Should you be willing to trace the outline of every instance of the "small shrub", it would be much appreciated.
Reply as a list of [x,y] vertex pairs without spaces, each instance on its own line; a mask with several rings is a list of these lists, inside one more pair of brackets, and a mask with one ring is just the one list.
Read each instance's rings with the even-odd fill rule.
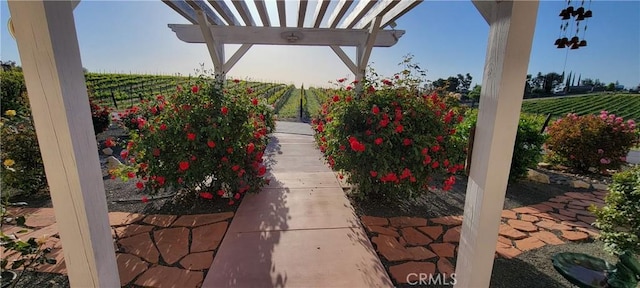
[[462,116],[448,106],[437,94],[421,95],[410,86],[402,85],[407,82],[401,75],[390,79],[384,79],[379,83],[365,82],[365,93],[357,96],[351,86],[342,89],[324,103],[321,110],[321,115],[312,121],[312,125],[316,132],[315,138],[320,149],[325,155],[327,161],[334,169],[348,174],[348,181],[356,185],[355,195],[364,198],[382,198],[386,197],[409,198],[417,196],[436,186],[441,187],[445,190],[451,189],[456,180],[455,173],[464,168],[462,147],[454,141],[452,136],[455,132],[455,124],[462,120]]
[[97,104],[93,101],[90,101],[90,103],[92,118],[93,127],[96,134],[98,134],[107,130],[110,124],[110,119],[111,109],[107,106],[101,106]]
[[626,156],[631,148],[637,143],[636,125],[633,120],[626,121],[622,118],[603,110],[599,116],[593,115],[578,116],[574,114],[569,114],[563,118],[559,119],[548,127],[549,138],[546,144],[550,152],[548,158],[560,163],[579,170],[586,171],[592,167],[601,171],[607,169],[618,169],[626,160]]
[[158,96],[153,100],[144,102],[127,115],[135,115],[135,127],[132,120],[125,120],[125,125],[131,125],[130,134],[131,138],[121,156],[129,165],[110,171],[115,176],[119,176],[124,180],[138,177],[137,187],[153,193],[168,187],[188,190],[201,197],[211,199],[216,195],[222,196],[231,194],[236,200],[241,198],[244,193],[257,191],[267,182],[262,177],[267,169],[262,163],[263,153],[268,141],[267,134],[274,129],[273,113],[270,107],[258,100],[251,90],[244,85],[236,85],[229,91],[224,90],[207,78],[201,77],[192,87],[183,89],[179,85],[177,93],[169,96]]
[[[520,117],[515,142],[514,150],[510,170],[509,181],[513,182],[523,178],[527,175],[528,168],[534,168],[541,159],[542,146],[546,140],[546,136],[540,132],[545,120],[542,116],[522,113]],[[466,145],[471,128],[477,123],[478,110],[467,110],[464,121],[456,127],[458,140]]]
[[46,177],[39,148],[36,134],[31,117],[28,114],[18,113],[14,110],[7,110],[1,120],[1,131],[2,143],[1,154],[2,165],[0,165],[0,170],[3,187],[2,188],[4,196],[8,191],[14,191],[20,193],[34,194],[42,190],[47,187]]
[[622,254],[626,249],[637,254],[640,253],[640,166],[636,166],[629,170],[617,173],[613,175],[613,182],[609,187],[609,193],[605,199],[605,206],[600,209],[591,208],[597,218],[595,226],[601,230],[600,237],[605,243],[605,250],[617,254]]
[[22,72],[14,71],[0,71],[0,97],[2,104],[2,108],[4,111],[9,110],[14,110],[18,112],[26,112],[28,109],[28,100],[26,97],[26,87]]

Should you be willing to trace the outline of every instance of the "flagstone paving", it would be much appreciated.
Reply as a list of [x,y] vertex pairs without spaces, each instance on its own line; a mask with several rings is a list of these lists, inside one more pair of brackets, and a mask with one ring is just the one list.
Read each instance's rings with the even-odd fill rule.
[[[202,283],[220,243],[226,232],[230,219],[234,216],[233,212],[210,214],[177,216],[173,215],[148,215],[120,212],[110,212],[109,217],[115,247],[121,285],[136,285],[146,287],[199,287]],[[34,229],[26,229],[9,225],[2,225],[2,231],[6,234],[14,234],[21,239],[38,238],[46,239],[45,247],[53,248],[50,257],[57,259],[57,263],[53,265],[46,264],[39,267],[38,271],[67,274],[58,231],[52,208],[9,208],[11,215],[27,217],[27,225]],[[9,253],[9,262],[14,261],[19,256],[15,253]],[[5,252],[2,248],[2,255],[5,256]]]
[[[380,257],[389,263],[388,271],[395,283],[404,283],[415,280],[412,273],[442,273],[448,276],[455,271],[457,248],[461,233],[462,216],[449,216],[429,219],[414,217],[399,217],[385,218],[362,215],[360,219]],[[589,225],[596,219],[587,209],[591,204],[602,208],[607,191],[596,191],[594,192],[568,192],[542,203],[502,211],[502,217],[496,249],[496,257],[513,258],[526,251],[549,245],[557,245],[572,241],[582,241],[598,236],[598,230]]]

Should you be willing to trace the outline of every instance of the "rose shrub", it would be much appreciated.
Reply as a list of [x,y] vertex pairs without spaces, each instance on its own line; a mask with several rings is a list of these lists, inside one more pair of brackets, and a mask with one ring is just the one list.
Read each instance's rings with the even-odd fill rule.
[[[354,192],[358,197],[390,197],[409,198],[419,195],[436,186],[449,190],[456,181],[455,173],[464,169],[463,147],[453,139],[456,124],[462,121],[463,117],[453,110],[435,93],[428,95],[419,94],[413,87],[402,84],[409,82],[403,77],[410,77],[407,72],[392,79],[383,79],[379,83],[365,82],[364,93],[357,95],[351,85],[339,90],[323,104],[320,115],[311,121],[317,143],[332,168],[348,175],[348,181],[356,185]],[[337,81],[344,84],[344,78]]]
[[[544,124],[545,118],[541,116],[532,114],[521,113],[516,136],[514,150],[510,170],[509,181],[513,182],[526,177],[528,170],[526,169],[536,167],[542,157],[542,147],[546,140],[547,136],[539,132]],[[456,135],[461,143],[467,143],[470,135],[470,130],[477,122],[478,110],[476,109],[466,111],[465,120],[456,127]]]
[[601,230],[599,238],[605,242],[605,250],[616,254],[620,254],[626,250],[636,253],[640,253],[640,165],[633,168],[613,175],[613,182],[609,187],[609,193],[605,199],[605,204],[600,210],[593,207],[590,209],[596,216],[595,226]]
[[94,129],[96,135],[107,130],[110,124],[111,110],[108,106],[101,106],[96,103],[92,100],[90,100],[90,104],[92,117],[92,121]]
[[263,100],[259,100],[246,85],[235,85],[230,91],[224,90],[219,85],[204,77],[200,77],[192,87],[184,88],[179,86],[175,94],[164,96],[142,103],[137,109],[137,115],[149,115],[148,117],[136,116],[136,129],[130,130],[130,140],[120,156],[129,163],[111,171],[114,176],[119,176],[124,179],[138,178],[136,185],[139,189],[146,189],[152,193],[167,187],[186,189],[203,198],[211,199],[215,196],[232,195],[231,205],[245,193],[258,191],[268,180],[263,178],[266,168],[262,162],[263,156],[268,140],[268,135],[274,128],[273,112]]
[[26,114],[28,111],[21,113],[14,110],[6,110],[1,120],[1,154],[2,165],[0,165],[0,170],[2,182],[2,192],[3,196],[9,196],[9,194],[23,193],[34,194],[47,188],[47,182],[35,129],[30,115]]
[[586,171],[590,168],[595,168],[599,171],[606,169],[617,169],[626,162],[626,156],[631,148],[637,143],[636,123],[632,120],[625,121],[622,117],[618,117],[605,111],[601,111],[600,116],[592,115],[579,116],[575,114],[569,114],[565,117],[559,119],[547,128],[549,136],[546,145],[549,151],[547,158],[551,162],[559,163],[579,170]]

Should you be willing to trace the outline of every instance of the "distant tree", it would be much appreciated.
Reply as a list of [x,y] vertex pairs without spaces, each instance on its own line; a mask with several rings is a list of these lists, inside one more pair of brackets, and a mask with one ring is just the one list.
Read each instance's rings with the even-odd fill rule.
[[432,82],[432,84],[433,88],[441,88],[443,89],[447,87],[447,80],[440,78]]
[[606,91],[615,91],[616,87],[616,84],[612,82],[608,84],[605,88]]
[[583,79],[581,84],[583,85],[581,86],[594,86],[594,82],[593,80],[589,78],[585,78],[586,79]]
[[10,60],[8,61],[1,61],[0,59],[0,65],[4,71],[22,71],[22,70],[21,66],[18,66],[15,61]]
[[554,87],[560,83],[562,83],[563,79],[562,75],[559,74],[555,72],[550,72],[544,76],[544,83],[543,88],[545,93],[551,93],[551,91]]
[[594,82],[594,86],[597,87],[604,87],[604,83],[603,83],[598,79],[597,78]]
[[449,77],[448,77],[446,81],[447,81],[448,87],[447,85],[446,91],[451,92],[458,92],[458,88],[460,84],[459,81],[460,80],[456,77],[451,76]]
[[459,92],[463,93],[468,92],[472,83],[472,77],[469,73],[465,73],[467,74],[463,76],[462,74],[457,74],[458,82],[457,92]]
[[481,85],[475,85],[468,95],[469,98],[472,99],[473,103],[477,102],[479,100],[481,93]]
[[532,75],[530,74],[528,74],[525,82],[524,93],[522,93],[526,96],[531,94],[532,90],[531,81]]

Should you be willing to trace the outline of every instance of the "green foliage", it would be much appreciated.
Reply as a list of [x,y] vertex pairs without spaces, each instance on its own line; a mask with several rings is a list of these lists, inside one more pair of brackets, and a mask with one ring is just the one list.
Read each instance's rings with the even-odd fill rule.
[[[509,180],[511,182],[521,179],[527,175],[527,169],[535,167],[541,158],[542,145],[545,144],[546,136],[540,132],[545,120],[543,117],[535,115],[522,113],[520,117],[514,146],[514,150],[510,169]],[[461,145],[466,145],[472,127],[477,124],[478,110],[473,110],[468,110],[463,121],[456,128],[456,136]]]
[[481,85],[475,85],[471,91],[469,92],[468,96],[469,98],[475,100],[473,101],[478,101],[480,97],[481,91]]
[[220,85],[205,77],[201,77],[189,88],[178,87],[177,92],[145,102],[138,108],[141,116],[136,119],[136,129],[130,130],[131,139],[121,156],[128,164],[109,172],[126,180],[137,176],[140,180],[135,184],[141,189],[147,188],[152,194],[167,187],[184,189],[207,199],[212,199],[216,194],[221,196],[231,194],[238,200],[244,192],[257,192],[267,181],[261,177],[266,173],[266,167],[262,164],[263,152],[266,147],[268,139],[267,134],[273,130],[275,124],[271,107],[256,97],[251,89],[242,84],[223,90]]
[[619,255],[627,249],[637,254],[640,253],[640,165],[633,168],[613,175],[613,182],[609,188],[609,193],[605,199],[605,206],[599,209],[592,207],[591,208],[597,218],[595,226],[601,230],[600,237],[605,243],[605,250]]
[[637,135],[635,121],[631,120],[626,121],[621,117],[602,111],[600,116],[591,115],[581,116],[574,114],[569,114],[564,118],[559,119],[548,127],[549,138],[547,142],[548,158],[558,163],[584,171],[592,167],[601,171],[605,169],[617,169],[626,162],[626,156],[631,148],[637,143]]
[[22,72],[14,71],[0,71],[0,102],[1,100],[3,110],[15,110],[19,112],[25,112],[28,108],[28,100],[25,95],[26,91],[26,87]]
[[101,106],[95,103],[94,101],[90,100],[90,104],[92,119],[93,126],[95,134],[98,134],[107,130],[110,124],[111,114],[111,109],[107,106]]
[[401,74],[395,79],[383,79],[380,83],[366,82],[365,93],[357,96],[353,90],[339,90],[324,103],[321,110],[321,115],[312,121],[317,143],[330,166],[337,170],[348,174],[348,181],[357,185],[354,194],[360,197],[382,198],[387,197],[411,198],[426,192],[437,184],[445,190],[451,189],[456,180],[454,174],[464,168],[462,147],[457,145],[452,136],[455,132],[454,125],[463,119],[436,94],[419,96],[408,87],[403,87],[397,82],[409,74]]
[[640,122],[640,95],[626,94],[595,94],[593,95],[564,97],[560,98],[544,99],[530,99],[523,101],[522,110],[523,112],[557,116],[563,116],[569,113],[575,113],[580,115],[593,114],[598,115],[600,111],[606,110],[626,119],[633,119]]
[[2,148],[0,153],[2,161],[0,168],[2,183],[3,194],[8,192],[34,194],[46,188],[47,184],[46,177],[35,130],[32,119],[26,112],[14,114],[15,110],[7,110],[4,117],[1,118],[1,125]]

